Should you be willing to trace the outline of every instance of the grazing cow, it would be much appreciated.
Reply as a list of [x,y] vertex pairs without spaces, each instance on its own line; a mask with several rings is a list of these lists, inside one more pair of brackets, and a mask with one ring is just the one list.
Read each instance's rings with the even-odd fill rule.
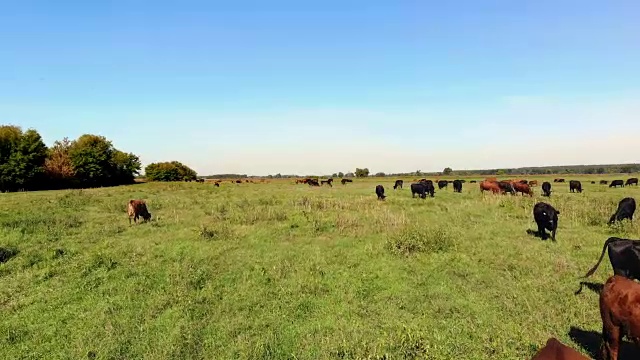
[[220,185],[220,183],[219,182],[215,182],[214,185],[214,186],[219,187]]
[[608,183],[608,181],[606,180],[600,180],[599,184],[602,185],[607,185]]
[[142,217],[144,222],[150,221],[151,217],[151,213],[148,212],[146,204],[144,200],[130,200],[128,203],[127,210],[129,218],[129,222],[131,226],[131,220],[133,219],[136,224],[140,217]]
[[378,200],[385,200],[386,196],[384,195],[384,191],[385,191],[383,186],[381,185],[377,185],[375,189],[376,194],[378,198]]
[[403,187],[403,180],[396,180],[393,188],[394,188],[395,191],[398,188],[402,189]]
[[609,188],[614,187],[621,186],[619,187],[624,187],[624,181],[622,180],[613,180],[609,186]]
[[515,195],[515,190],[512,182],[508,181],[499,181],[498,184],[503,193],[510,193],[513,195]]
[[538,185],[538,181],[536,180],[533,180],[529,181],[528,185],[531,187],[537,186]]
[[558,179],[554,179],[554,182],[560,183],[564,183],[565,181],[565,179],[561,178],[556,178]]
[[420,182],[418,183],[412,183],[410,187],[412,192],[412,197],[415,198],[415,195],[418,194],[420,198],[425,199],[426,197],[426,184]]
[[236,180],[235,183],[237,184],[241,184],[242,182],[242,180]]
[[460,180],[454,180],[453,185],[454,192],[462,193],[462,181]]
[[558,224],[558,215],[561,213],[558,211],[549,204],[542,202],[538,202],[534,207],[533,211],[534,219],[538,227],[538,234],[544,239],[548,238],[545,230],[551,231],[551,237],[553,241],[557,241],[555,237]]
[[502,193],[502,191],[498,183],[494,181],[490,181],[484,180],[479,183],[480,189],[482,194],[485,191],[490,191],[495,194],[496,193]]
[[521,193],[524,195],[526,194],[530,196],[533,196],[533,192],[528,184],[527,184],[519,182],[517,183],[513,183],[513,186],[516,193],[520,192]]
[[595,181],[591,181],[591,184],[596,184],[596,182]]
[[308,179],[307,184],[310,186],[320,186],[320,184],[317,179]]
[[621,276],[614,275],[607,280],[600,294],[600,311],[603,327],[602,359],[607,360],[618,360],[620,342],[625,335],[638,346],[640,346],[640,285],[634,281]]
[[635,185],[638,186],[638,178],[629,178],[626,182],[625,186]]
[[332,184],[333,180],[331,179],[327,179],[329,180],[323,180],[321,181],[321,185],[325,185],[326,184],[330,186],[331,188],[332,186]]
[[550,197],[551,195],[551,184],[548,182],[543,182],[542,187],[543,192],[543,196]]
[[609,221],[609,225],[613,224],[616,221],[621,221],[625,219],[633,220],[633,216],[636,209],[636,201],[632,198],[628,197],[621,200],[615,213],[611,217]]
[[444,180],[439,180],[437,184],[438,184],[438,188],[441,189],[446,188],[448,185],[448,181]]
[[345,179],[344,177],[341,181],[342,185],[346,185],[346,183],[351,183],[354,181],[350,179]]
[[580,193],[582,193],[582,188],[581,183],[580,181],[572,180],[571,180],[569,184],[570,186],[570,192],[572,192],[572,193],[576,191]]
[[471,180],[470,183],[477,183],[477,181],[475,180]]
[[555,338],[551,337],[547,342],[545,346],[539,350],[536,354],[531,360],[589,360],[589,359],[575,350],[565,345]]
[[640,241],[636,240],[619,238],[615,237],[610,237],[605,241],[601,255],[598,261],[593,268],[588,271],[584,277],[586,278],[592,275],[598,268],[603,258],[606,251],[607,251],[613,269],[614,275],[618,275],[626,277],[630,279],[635,279],[640,280]]

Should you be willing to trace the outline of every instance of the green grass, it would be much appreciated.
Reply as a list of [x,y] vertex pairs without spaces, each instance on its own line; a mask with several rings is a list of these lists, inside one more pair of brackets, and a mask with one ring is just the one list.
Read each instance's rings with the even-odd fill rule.
[[[196,183],[146,184],[106,189],[0,194],[0,244],[6,261],[0,265],[0,357],[7,359],[379,359],[528,359],[551,335],[584,352],[568,335],[571,328],[601,332],[597,294],[590,291],[574,296],[581,277],[596,261],[608,236],[640,238],[640,224],[627,223],[608,228],[606,222],[623,196],[640,197],[640,188],[613,189],[588,183],[601,177],[580,177],[586,192],[570,195],[567,184],[555,184],[551,203],[561,211],[557,243],[543,241],[525,233],[535,227],[531,213],[541,188],[535,188],[536,197],[481,195],[476,184],[466,183],[462,194],[453,194],[452,189],[437,191],[436,198],[412,199],[407,180],[404,191],[392,191],[393,178],[360,180],[346,186],[311,188],[288,181],[239,185],[224,183],[220,188]],[[129,227],[124,207],[130,198],[146,198],[153,222]],[[613,273],[606,259],[591,281],[602,282]],[[387,201],[377,202],[373,189],[378,182],[387,187]]]

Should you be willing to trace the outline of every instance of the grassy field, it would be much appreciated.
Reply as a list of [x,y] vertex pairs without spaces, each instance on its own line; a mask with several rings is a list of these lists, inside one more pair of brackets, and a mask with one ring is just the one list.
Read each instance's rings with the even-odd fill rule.
[[[534,197],[481,195],[476,184],[466,183],[462,194],[454,194],[452,189],[437,191],[436,198],[412,199],[410,190],[392,191],[392,178],[359,180],[346,186],[311,188],[289,180],[260,184],[223,184],[220,188],[198,183],[145,184],[103,189],[0,194],[0,245],[9,259],[0,266],[0,357],[4,359],[393,359],[529,359],[551,335],[586,354],[597,350],[601,327],[597,294],[588,290],[575,297],[580,277],[595,263],[608,236],[640,238],[640,224],[605,225],[620,199],[628,195],[640,200],[640,188],[610,189],[606,186],[589,184],[593,180],[629,177],[574,177],[583,181],[583,194],[569,194],[568,184],[555,184],[551,204],[561,211],[557,244],[528,235],[526,230],[535,228],[531,208],[541,199],[539,186]],[[126,201],[132,198],[147,199],[153,222],[130,227],[125,212]],[[607,258],[590,281],[602,283],[612,272]],[[374,186],[383,183],[389,196],[385,202],[376,201]]]

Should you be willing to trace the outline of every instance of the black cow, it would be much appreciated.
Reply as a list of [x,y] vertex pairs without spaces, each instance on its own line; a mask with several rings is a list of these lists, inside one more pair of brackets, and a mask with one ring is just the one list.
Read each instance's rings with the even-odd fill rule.
[[604,185],[608,184],[608,181],[606,180],[601,180],[599,183],[599,184]]
[[341,181],[342,185],[346,185],[346,183],[351,183],[354,181],[350,179],[345,179],[344,177]]
[[638,178],[629,178],[626,182],[625,186],[635,185],[638,186]]
[[422,179],[418,182],[421,183],[425,184],[429,184],[433,185],[433,181],[432,180]]
[[624,187],[624,181],[622,180],[614,180],[610,183],[609,188],[614,187],[621,186],[619,187]]
[[636,201],[632,198],[628,197],[621,200],[615,213],[611,217],[609,221],[609,225],[613,224],[616,221],[621,221],[625,219],[633,220],[633,216],[636,209]]
[[318,180],[314,179],[309,179],[307,182],[308,185],[311,186],[320,186],[320,182],[319,184]]
[[332,184],[333,180],[331,179],[327,179],[329,180],[323,180],[321,181],[321,185],[325,185],[326,184],[330,186],[331,188],[332,186]]
[[463,179],[458,181],[462,182],[460,183],[466,183],[466,180]]
[[432,183],[424,182],[420,182],[418,183],[411,184],[412,198],[413,196],[414,198],[417,193],[421,198],[425,199],[427,194],[428,194],[432,197],[434,197],[435,189]]
[[558,215],[561,213],[552,206],[543,202],[539,202],[534,206],[533,213],[535,221],[538,227],[538,234],[544,239],[548,238],[545,230],[551,231],[551,237],[553,241],[556,241],[555,236],[558,224]]
[[543,182],[542,187],[543,192],[543,196],[550,197],[551,195],[551,184],[548,182]]
[[515,189],[510,181],[501,181],[497,183],[499,184],[498,185],[503,192],[506,193],[510,193],[513,195],[517,194],[516,193]]
[[378,198],[378,200],[385,200],[386,196],[384,195],[384,191],[385,191],[383,186],[381,185],[377,185],[375,189],[376,194]]
[[438,184],[438,188],[441,189],[446,188],[448,185],[448,181],[444,180],[439,180],[437,184]]
[[475,180],[471,180],[470,183],[477,183],[477,181]]
[[610,237],[605,243],[600,257],[598,261],[592,269],[584,276],[585,278],[590,276],[596,271],[604,256],[605,251],[608,251],[610,261],[615,275],[623,276],[627,278],[640,280],[640,241],[636,240],[618,238],[616,237]]
[[403,187],[403,180],[396,180],[393,188],[394,188],[395,191],[398,188],[402,189]]
[[596,182],[595,181],[591,181],[591,184],[596,184]]
[[221,185],[217,182],[215,183],[214,184],[215,187],[219,187]]
[[453,186],[454,192],[456,192],[461,193],[462,189],[462,181],[458,180],[456,180],[453,182]]
[[572,193],[576,191],[580,193],[582,193],[582,188],[581,183],[580,181],[572,180],[571,180],[569,184],[570,186],[570,192],[572,192]]

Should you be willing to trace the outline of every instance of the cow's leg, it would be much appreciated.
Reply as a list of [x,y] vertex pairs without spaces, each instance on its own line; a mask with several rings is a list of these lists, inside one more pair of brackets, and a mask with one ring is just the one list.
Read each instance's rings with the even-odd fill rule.
[[544,240],[546,240],[546,232],[544,226],[540,224],[536,224],[538,225],[538,235]]
[[603,335],[602,356],[603,360],[617,360],[618,358],[620,338],[621,336],[620,332],[620,328],[611,325],[611,329],[607,329],[607,326],[603,324]]
[[555,227],[552,231],[551,237],[554,242],[556,241],[556,231]]

